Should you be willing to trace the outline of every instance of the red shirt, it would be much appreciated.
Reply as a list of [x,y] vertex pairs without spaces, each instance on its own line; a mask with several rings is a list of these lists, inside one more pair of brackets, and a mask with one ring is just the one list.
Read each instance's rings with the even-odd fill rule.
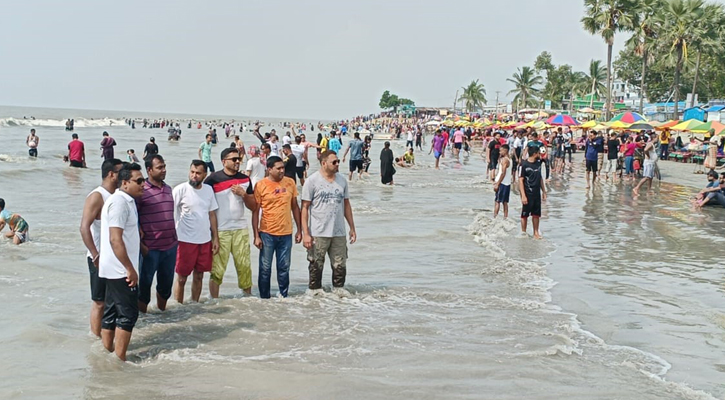
[[84,145],[82,141],[78,140],[73,140],[68,144],[69,154],[69,160],[74,161],[82,162],[84,157]]

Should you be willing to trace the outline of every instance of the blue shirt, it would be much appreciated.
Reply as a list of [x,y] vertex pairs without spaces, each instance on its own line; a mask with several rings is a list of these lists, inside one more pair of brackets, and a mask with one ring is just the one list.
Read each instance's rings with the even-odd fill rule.
[[331,138],[328,142],[328,149],[336,153],[337,154],[341,148],[342,146],[338,138]]
[[586,144],[586,150],[585,157],[587,161],[598,161],[598,147],[603,146],[603,142],[602,138],[595,138],[594,141],[587,139]]

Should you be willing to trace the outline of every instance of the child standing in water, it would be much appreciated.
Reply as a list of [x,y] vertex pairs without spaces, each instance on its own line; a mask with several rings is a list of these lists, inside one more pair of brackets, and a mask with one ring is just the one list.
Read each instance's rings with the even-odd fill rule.
[[4,235],[7,239],[12,238],[14,244],[18,245],[25,242],[29,239],[28,231],[29,227],[27,223],[19,214],[11,213],[5,209],[5,203],[4,199],[0,198],[0,231],[2,231],[7,223],[10,231]]

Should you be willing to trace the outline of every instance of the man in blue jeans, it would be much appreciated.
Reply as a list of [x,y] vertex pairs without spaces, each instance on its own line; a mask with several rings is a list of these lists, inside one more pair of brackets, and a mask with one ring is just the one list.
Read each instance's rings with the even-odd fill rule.
[[157,308],[161,311],[165,310],[167,302],[172,293],[178,244],[174,216],[174,201],[171,187],[164,182],[166,175],[166,165],[162,155],[154,154],[146,158],[145,163],[148,178],[144,183],[144,192],[141,198],[136,200],[140,230],[143,234],[141,245],[141,251],[143,258],[138,271],[139,279],[139,311],[146,313],[151,299],[151,290],[154,274],[157,278],[156,293]]
[[[289,285],[289,271],[291,260],[292,238],[292,216],[296,226],[295,244],[302,241],[301,214],[297,199],[298,192],[294,180],[285,176],[284,162],[280,157],[272,156],[267,159],[267,166],[268,176],[258,182],[254,188],[254,195],[259,209],[252,213],[252,223],[255,237],[254,245],[260,249],[258,285],[261,298],[270,298],[270,282],[273,257],[276,257],[277,278],[280,296],[287,297]],[[259,211],[262,210],[262,217],[260,222]]]

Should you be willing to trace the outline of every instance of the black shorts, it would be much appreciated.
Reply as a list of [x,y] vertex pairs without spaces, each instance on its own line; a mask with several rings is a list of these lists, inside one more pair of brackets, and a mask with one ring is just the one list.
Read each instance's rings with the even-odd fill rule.
[[117,327],[131,333],[139,316],[138,299],[138,286],[134,287],[129,287],[125,277],[118,279],[106,279],[106,286],[105,307],[102,322],[102,329],[113,330]]
[[494,160],[492,160],[488,165],[488,170],[495,170],[497,169],[498,159]]
[[87,257],[87,261],[90,277],[91,297],[92,301],[104,301],[105,297],[106,289],[106,279],[98,277],[98,268],[94,264],[91,257]]
[[303,166],[299,167],[296,167],[296,174],[299,179],[303,179],[306,168]]
[[458,149],[459,151],[462,147],[462,143],[454,143],[454,148]]
[[71,160],[70,162],[70,166],[73,167],[79,168],[83,168],[83,163],[80,161]]
[[592,160],[586,160],[586,171],[589,172],[597,172],[598,170],[598,160],[590,161]]
[[537,218],[541,216],[541,197],[530,193],[526,193],[527,199],[527,204],[523,205],[522,209],[521,218],[528,218],[530,215]]
[[350,172],[353,172],[357,170],[359,172],[363,170],[364,168],[363,164],[363,160],[350,160],[349,163]]

